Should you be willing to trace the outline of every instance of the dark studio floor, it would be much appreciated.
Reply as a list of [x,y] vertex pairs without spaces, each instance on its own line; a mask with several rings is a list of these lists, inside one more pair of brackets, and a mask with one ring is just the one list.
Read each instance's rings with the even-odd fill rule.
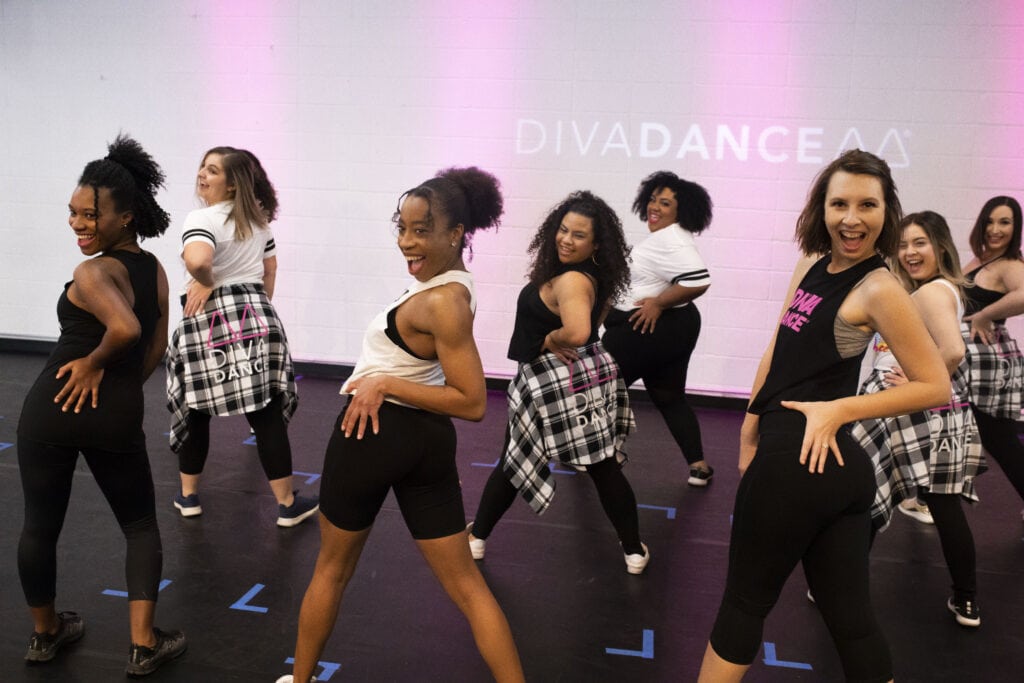
[[[603,515],[592,484],[574,473],[558,474],[558,493],[550,511],[538,518],[519,499],[491,537],[481,569],[509,617],[529,681],[694,681],[724,584],[732,501],[738,477],[734,467],[741,413],[728,410],[699,410],[708,460],[718,468],[712,485],[704,491],[686,486],[685,465],[651,403],[635,401],[639,430],[630,443],[631,460],[626,470],[641,506],[641,529],[653,559],[643,576],[627,575],[612,528]],[[257,460],[244,417],[214,421],[212,450],[202,487],[203,516],[184,521],[170,503],[178,482],[176,461],[167,446],[162,372],[147,384],[147,426],[164,550],[164,580],[157,625],[186,631],[189,651],[148,678],[155,682],[271,681],[290,670],[298,610],[319,546],[316,522],[285,530],[275,527],[276,507]],[[995,465],[978,483],[983,502],[967,511],[977,544],[982,627],[973,631],[957,626],[945,606],[949,582],[935,529],[900,516],[877,541],[872,557],[874,604],[891,643],[898,681],[1018,681],[1024,664],[1024,548],[1020,501]],[[123,589],[123,539],[113,517],[82,461],[59,548],[58,609],[79,611],[87,622],[86,635],[47,665],[27,667],[22,660],[31,628],[17,576],[16,550],[23,514],[16,451],[16,426],[24,394],[44,363],[41,355],[0,352],[0,585],[0,681],[122,681],[128,643],[126,598],[104,593]],[[461,614],[445,597],[410,538],[390,497],[370,538],[323,659],[320,681],[486,681],[489,677]],[[797,571],[766,624],[763,650],[746,681],[835,681],[843,678],[828,635]],[[307,377],[299,380],[300,408],[290,427],[297,484],[303,492],[316,492],[325,443],[340,404],[338,381]],[[460,471],[470,517],[498,454],[504,425],[505,395],[491,391],[487,417],[481,424],[458,422]]]

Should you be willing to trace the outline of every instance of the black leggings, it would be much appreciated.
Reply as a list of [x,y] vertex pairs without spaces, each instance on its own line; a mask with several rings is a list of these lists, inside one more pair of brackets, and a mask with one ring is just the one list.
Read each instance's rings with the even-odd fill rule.
[[[244,415],[254,431],[259,459],[268,480],[272,481],[292,475],[292,455],[285,422],[282,410],[284,398],[284,394],[277,394],[264,408]],[[189,414],[189,436],[182,444],[178,454],[180,472],[189,475],[197,475],[202,474],[209,451],[211,415],[190,409]]]
[[979,431],[983,447],[998,463],[1022,500],[1024,500],[1024,447],[1018,438],[1018,422],[1011,418],[994,417],[979,410],[972,405],[972,409]]
[[945,560],[953,582],[952,586],[956,600],[975,600],[976,590],[976,560],[974,539],[962,507],[959,494],[938,494],[919,491],[918,498],[927,504],[935,523]]
[[601,342],[616,361],[627,387],[642,378],[650,399],[662,414],[668,428],[689,464],[705,459],[699,422],[686,397],[686,386],[689,362],[701,329],[701,316],[693,303],[683,307],[666,310],[658,320],[653,333],[641,334],[639,330],[634,330],[628,318],[631,312],[612,310],[605,322],[606,330]]
[[[615,528],[625,553],[632,554],[643,554],[639,531],[638,513],[635,495],[617,460],[613,457],[592,465],[587,465],[586,470],[595,484],[603,509]],[[472,530],[473,536],[485,540],[515,499],[517,490],[504,473],[499,463],[488,479],[482,495]],[[501,452],[505,453],[509,444],[509,431],[506,426],[505,441]]]
[[741,480],[735,502],[726,589],[711,636],[711,644],[716,653],[729,662],[744,665],[752,663],[760,647],[764,621],[797,563],[802,562],[810,587],[837,649],[848,681],[889,681],[893,676],[887,643],[875,618],[870,600],[868,562],[871,528],[870,509],[876,488],[871,460],[845,430],[836,437],[846,465],[841,468],[831,456],[822,474],[812,474],[797,460],[803,437],[804,416],[794,412],[763,415],[757,454]]
[[146,451],[119,453],[96,449],[55,446],[20,438],[18,442],[18,458],[25,504],[24,523],[18,547],[18,570],[26,600],[30,607],[44,607],[53,603],[56,595],[56,548],[70,498],[76,463],[80,450],[124,533],[127,543],[125,570],[129,600],[156,601],[162,569],[162,545],[156,519],[153,481]]

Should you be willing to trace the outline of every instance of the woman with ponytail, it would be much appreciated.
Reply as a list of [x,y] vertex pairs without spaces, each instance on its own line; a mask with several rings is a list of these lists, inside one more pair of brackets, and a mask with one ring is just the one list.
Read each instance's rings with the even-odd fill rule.
[[490,174],[472,167],[446,170],[403,194],[393,220],[397,226],[397,244],[414,279],[407,290],[369,325],[357,365],[341,391],[349,398],[335,423],[327,449],[321,487],[321,549],[301,608],[293,674],[278,680],[309,682],[335,622],[342,598],[385,497],[393,489],[407,527],[442,586],[468,619],[476,644],[493,677],[499,681],[523,681],[523,673],[506,618],[475,565],[467,547],[461,486],[455,460],[456,436],[451,417],[477,421],[484,418],[486,391],[481,361],[472,334],[476,299],[472,276],[467,272],[462,253],[476,231],[497,226],[504,207],[498,181]]
[[18,549],[19,575],[35,627],[25,659],[32,664],[51,661],[61,647],[83,637],[84,621],[73,611],[56,612],[56,546],[68,505],[78,456],[81,452],[128,541],[125,565],[131,637],[127,674],[145,675],[186,650],[185,636],[179,631],[165,632],[152,627],[162,568],[162,549],[155,511],[154,489],[142,425],[144,408],[143,383],[159,364],[167,344],[168,280],[157,258],[140,248],[138,240],[162,235],[170,220],[154,197],[165,179],[160,168],[135,140],[121,135],[109,146],[107,157],[87,164],[69,201],[69,222],[82,254],[93,257],[79,264],[56,304],[61,333],[55,349],[26,398],[18,427],[18,457],[25,502],[25,519]]

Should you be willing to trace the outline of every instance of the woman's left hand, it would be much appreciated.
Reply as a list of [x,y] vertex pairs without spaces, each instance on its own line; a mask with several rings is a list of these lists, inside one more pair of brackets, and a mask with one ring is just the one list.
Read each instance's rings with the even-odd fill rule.
[[658,304],[656,298],[649,297],[636,301],[637,310],[629,317],[629,321],[633,323],[633,330],[639,329],[642,334],[649,332],[653,333],[657,322],[663,312],[663,308]]
[[355,429],[357,439],[362,439],[368,424],[371,426],[373,434],[379,434],[379,418],[378,411],[385,398],[384,384],[387,376],[381,375],[373,375],[352,380],[344,385],[344,390],[351,395],[341,426],[341,431],[345,434],[346,438],[350,437]]
[[803,413],[806,418],[806,425],[799,460],[801,465],[807,464],[809,472],[823,473],[829,450],[833,453],[841,467],[844,463],[835,437],[838,430],[845,422],[841,411],[833,401],[818,402],[781,401],[782,407]]
[[555,342],[552,337],[552,332],[545,337],[541,351],[547,351],[552,353],[566,364],[569,365],[579,359],[577,348],[572,346],[562,346]]
[[59,379],[65,375],[69,375],[67,382],[54,399],[54,403],[60,403],[64,401],[61,412],[66,412],[73,407],[75,413],[80,413],[83,406],[89,399],[92,408],[98,408],[99,387],[104,375],[104,369],[94,366],[87,356],[70,361],[59,368],[56,378]]
[[995,326],[993,321],[980,311],[972,315],[965,316],[964,320],[969,322],[970,326],[970,340],[980,340],[984,345],[989,345],[998,341],[995,330]]
[[187,289],[186,300],[183,310],[183,314],[186,318],[192,316],[202,311],[214,288],[204,286],[194,279]]

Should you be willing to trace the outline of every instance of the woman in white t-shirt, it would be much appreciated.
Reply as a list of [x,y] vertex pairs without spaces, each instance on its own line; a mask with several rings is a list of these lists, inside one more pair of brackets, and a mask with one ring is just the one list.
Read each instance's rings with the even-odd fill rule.
[[702,487],[709,483],[714,470],[705,461],[699,423],[686,398],[686,382],[689,362],[700,332],[701,316],[693,302],[707,290],[711,282],[707,268],[696,247],[694,236],[708,228],[712,218],[712,202],[706,190],[698,184],[678,177],[670,171],[659,171],[645,178],[640,185],[632,209],[646,223],[651,234],[631,250],[630,290],[609,313],[604,323],[606,329],[602,342],[618,363],[627,386],[642,378],[650,399],[662,414],[671,433],[689,465],[688,485]]
[[285,333],[270,300],[273,295],[277,265],[275,244],[269,225],[278,212],[276,194],[260,162],[250,151],[218,146],[205,153],[197,178],[197,194],[207,206],[189,213],[183,227],[181,253],[188,273],[182,298],[183,316],[168,350],[168,397],[172,418],[170,444],[179,457],[181,488],[173,503],[185,518],[202,514],[197,488],[209,449],[209,425],[211,417],[244,414],[253,429],[260,461],[278,504],[277,526],[290,527],[300,523],[318,510],[317,497],[298,496],[292,487],[292,458],[286,427],[297,406],[293,368]]

